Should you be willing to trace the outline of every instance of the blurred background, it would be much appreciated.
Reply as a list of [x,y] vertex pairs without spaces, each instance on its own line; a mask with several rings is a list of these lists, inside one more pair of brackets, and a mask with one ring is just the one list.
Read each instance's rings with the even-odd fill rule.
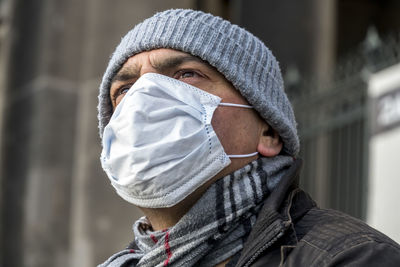
[[399,192],[400,106],[400,1],[390,0],[157,0],[150,1],[128,0],[0,0],[0,224],[0,266],[94,266],[125,246],[133,239],[132,224],[141,214],[137,209],[117,196],[100,166],[99,157],[101,149],[98,134],[96,112],[98,87],[110,55],[124,34],[137,23],[159,11],[171,8],[187,8],[198,9],[218,15],[244,27],[262,39],[280,61],[287,92],[294,106],[302,144],[301,158],[305,160],[301,185],[317,200],[321,207],[338,209],[370,223],[399,242],[400,212],[396,198]]

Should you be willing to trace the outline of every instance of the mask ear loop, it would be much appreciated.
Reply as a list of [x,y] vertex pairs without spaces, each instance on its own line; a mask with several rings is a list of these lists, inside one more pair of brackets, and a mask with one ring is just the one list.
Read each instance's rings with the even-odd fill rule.
[[239,107],[253,109],[253,107],[249,105],[240,104],[228,103],[219,103],[219,105],[224,106]]
[[258,152],[252,152],[254,153],[247,154],[231,155],[226,155],[230,158],[245,158],[254,156],[258,154]]

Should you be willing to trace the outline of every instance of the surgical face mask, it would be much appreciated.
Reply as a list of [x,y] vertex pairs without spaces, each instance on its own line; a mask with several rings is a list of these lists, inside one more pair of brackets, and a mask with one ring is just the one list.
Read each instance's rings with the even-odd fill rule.
[[118,194],[124,199],[140,207],[159,208],[174,206],[230,164],[230,157],[253,157],[257,152],[244,155],[227,155],[211,125],[212,117],[215,109],[220,105],[230,106],[234,108],[252,108],[251,106],[227,103],[221,103],[221,98],[185,83],[159,74],[149,73],[142,76],[130,89],[117,107],[104,131],[102,143],[103,147],[101,158],[102,166]]

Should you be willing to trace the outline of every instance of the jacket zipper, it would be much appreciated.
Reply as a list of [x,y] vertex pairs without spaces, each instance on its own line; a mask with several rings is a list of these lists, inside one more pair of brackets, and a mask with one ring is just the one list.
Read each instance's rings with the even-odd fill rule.
[[256,259],[260,254],[268,248],[279,239],[283,235],[286,230],[287,229],[283,229],[279,232],[278,232],[276,236],[267,243],[264,245],[253,254],[253,255],[244,266],[245,267],[249,267]]

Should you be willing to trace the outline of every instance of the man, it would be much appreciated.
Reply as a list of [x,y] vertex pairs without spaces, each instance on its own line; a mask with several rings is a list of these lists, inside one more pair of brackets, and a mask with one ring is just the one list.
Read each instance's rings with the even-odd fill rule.
[[357,220],[339,212],[319,209],[306,193],[297,187],[301,161],[295,158],[300,150],[292,108],[284,92],[282,78],[277,61],[265,45],[249,32],[218,17],[192,10],[168,10],[157,14],[138,25],[124,37],[112,56],[100,86],[99,105],[99,126],[103,147],[101,162],[113,186],[121,197],[139,207],[145,215],[133,225],[135,240],[125,249],[109,258],[102,266],[360,266],[400,266],[400,246],[387,237]]

